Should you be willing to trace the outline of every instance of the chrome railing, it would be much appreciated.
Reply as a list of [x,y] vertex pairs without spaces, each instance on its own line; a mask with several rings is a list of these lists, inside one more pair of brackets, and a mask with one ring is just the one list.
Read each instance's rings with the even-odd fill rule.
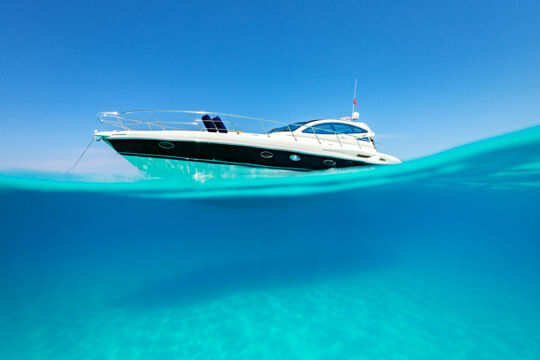
[[[291,123],[254,117],[241,116],[237,115],[203,111],[169,110],[134,110],[123,112],[101,112],[97,114],[98,120],[104,124],[120,128],[124,130],[174,130],[207,131],[201,118],[203,115],[216,116],[221,117],[223,121],[231,126],[232,130],[231,132],[239,134],[244,132],[251,133],[262,133],[269,137],[275,133],[276,128],[268,131],[264,124],[267,123],[274,127],[283,128],[288,128],[288,132],[291,134],[295,141],[298,141],[297,136],[294,131],[303,126],[313,130],[309,133],[314,135],[318,143],[322,144],[320,136],[320,131],[325,132],[336,137],[337,141],[342,148],[345,145],[340,136],[345,140],[350,140],[354,143],[361,149],[360,138],[368,138],[373,135],[368,133],[355,135],[318,128],[316,129],[309,124],[303,122]],[[257,122],[260,126],[260,130],[252,125]],[[160,119],[157,114],[162,118]]]

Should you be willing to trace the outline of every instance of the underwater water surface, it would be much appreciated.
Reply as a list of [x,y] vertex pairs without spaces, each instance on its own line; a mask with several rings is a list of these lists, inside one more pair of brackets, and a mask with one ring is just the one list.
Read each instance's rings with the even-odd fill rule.
[[2,172],[0,176],[0,359],[200,359],[241,358],[274,359],[540,359],[540,127],[533,127],[394,166],[311,173],[226,173],[196,172],[192,176],[96,177],[43,173]]

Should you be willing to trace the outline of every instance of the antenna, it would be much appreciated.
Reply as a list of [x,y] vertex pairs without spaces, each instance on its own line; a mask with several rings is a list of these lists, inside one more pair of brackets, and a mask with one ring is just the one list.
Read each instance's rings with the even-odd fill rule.
[[353,100],[352,113],[351,120],[354,120],[359,118],[359,116],[358,112],[355,112],[355,106],[357,106],[356,98],[357,82],[357,78],[355,78],[354,92],[353,96]]

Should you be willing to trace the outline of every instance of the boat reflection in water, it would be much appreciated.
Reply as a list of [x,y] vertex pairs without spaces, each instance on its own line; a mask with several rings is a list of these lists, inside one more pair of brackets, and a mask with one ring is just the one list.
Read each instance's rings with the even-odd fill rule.
[[182,161],[150,157],[130,156],[124,156],[131,164],[144,173],[152,177],[161,177],[169,179],[180,178],[184,181],[192,180],[197,182],[204,183],[208,181],[222,179],[257,178],[266,177],[297,176],[304,174],[302,173],[279,169],[252,167],[237,165],[220,164],[190,161]]

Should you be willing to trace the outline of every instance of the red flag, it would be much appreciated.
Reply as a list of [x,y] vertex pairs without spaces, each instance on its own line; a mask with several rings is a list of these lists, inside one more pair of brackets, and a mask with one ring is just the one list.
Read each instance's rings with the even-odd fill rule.
[[356,99],[353,99],[353,104],[356,105],[357,105]]

